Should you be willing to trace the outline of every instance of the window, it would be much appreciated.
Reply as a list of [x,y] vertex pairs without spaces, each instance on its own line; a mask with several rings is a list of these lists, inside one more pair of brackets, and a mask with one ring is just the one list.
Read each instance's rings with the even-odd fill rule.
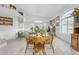
[[73,10],[70,10],[70,11],[61,16],[61,27],[60,25],[61,29],[60,28],[61,32],[61,33],[68,34],[74,33],[73,32],[73,18],[72,14]]
[[62,33],[67,33],[67,19],[63,19],[65,20],[62,20],[62,25],[61,23],[62,26],[62,30],[61,28]]
[[69,18],[68,18],[67,22],[68,20],[68,28],[67,26],[68,30],[68,34],[74,33],[73,32],[73,16]]

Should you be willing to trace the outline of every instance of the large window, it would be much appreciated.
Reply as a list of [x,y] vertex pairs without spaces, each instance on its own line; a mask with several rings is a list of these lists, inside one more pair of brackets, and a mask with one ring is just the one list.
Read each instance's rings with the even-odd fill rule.
[[61,16],[61,33],[68,34],[74,33],[73,32],[73,15],[72,14],[73,10],[71,10],[67,12]]

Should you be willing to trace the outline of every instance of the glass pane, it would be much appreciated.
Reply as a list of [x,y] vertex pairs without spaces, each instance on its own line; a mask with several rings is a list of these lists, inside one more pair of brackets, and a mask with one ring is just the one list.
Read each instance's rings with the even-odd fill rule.
[[62,18],[68,17],[72,15],[72,12],[75,10],[71,10],[65,13],[64,14],[63,16],[62,14]]
[[73,21],[72,12],[75,10],[71,10],[67,12],[61,16],[61,32],[67,34],[67,31],[69,35],[70,34],[73,32]]
[[62,33],[67,33],[67,19],[63,19],[62,22]]
[[74,33],[73,32],[73,17],[69,17],[71,18],[68,18],[68,34]]

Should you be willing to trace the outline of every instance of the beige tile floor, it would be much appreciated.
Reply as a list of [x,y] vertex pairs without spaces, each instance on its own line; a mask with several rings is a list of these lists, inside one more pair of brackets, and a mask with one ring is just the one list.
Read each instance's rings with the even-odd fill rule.
[[[3,46],[5,47],[0,48],[0,55],[28,55],[32,55],[32,45],[30,45],[26,52],[26,54],[25,53],[25,39],[15,39],[17,40],[12,40],[7,42],[7,45]],[[75,55],[79,54],[79,52],[76,51],[71,48],[69,44],[57,38],[54,38],[54,44],[53,42],[54,46],[55,53],[54,54],[52,48],[48,45],[45,46],[46,48],[45,47],[47,55]]]

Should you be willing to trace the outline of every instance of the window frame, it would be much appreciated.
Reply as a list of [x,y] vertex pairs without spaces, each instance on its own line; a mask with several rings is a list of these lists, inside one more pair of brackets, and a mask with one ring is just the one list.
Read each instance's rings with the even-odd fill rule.
[[[70,10],[68,11],[61,16],[60,17],[60,32],[66,34],[72,34],[67,31],[70,31],[69,26],[68,20],[69,21],[71,21],[67,19],[74,17],[73,16],[73,11],[75,10]],[[67,26],[67,30],[66,28],[67,33],[63,32],[63,26]],[[65,21],[66,19],[67,24],[63,25],[62,21]],[[72,13],[69,13],[71,15],[69,15],[65,17],[65,16],[63,15],[68,14],[69,11],[70,12]],[[72,22],[73,24],[73,21]],[[73,26],[73,25],[72,24],[72,26]]]

